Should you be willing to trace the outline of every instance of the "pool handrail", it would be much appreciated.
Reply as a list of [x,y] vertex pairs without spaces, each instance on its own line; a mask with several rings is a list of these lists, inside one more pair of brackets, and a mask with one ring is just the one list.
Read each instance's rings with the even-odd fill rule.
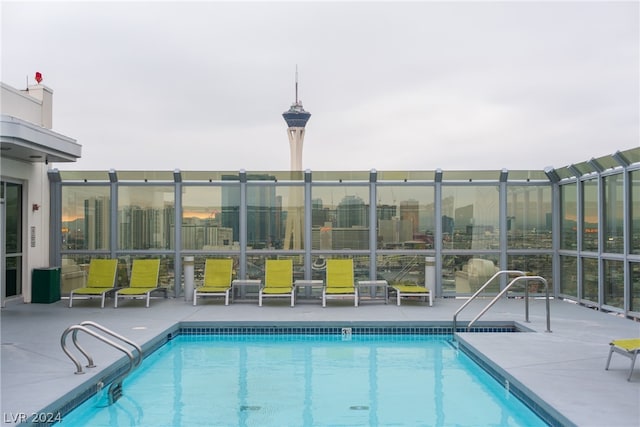
[[[75,374],[84,374],[82,366],[76,357],[69,350],[67,346],[67,336],[71,333],[73,343],[80,353],[82,353],[87,359],[87,367],[92,368],[96,366],[91,355],[86,350],[81,347],[77,341],[77,335],[78,331],[82,331],[88,334],[122,352],[129,358],[129,368],[113,380],[108,390],[109,404],[112,404],[122,396],[122,382],[141,362],[143,356],[141,347],[129,339],[118,334],[99,324],[89,321],[85,321],[78,324],[67,327],[63,333],[60,341],[63,352],[69,357],[76,366],[76,370]],[[134,357],[133,352],[121,345],[89,328],[93,327],[134,347],[137,353]]]
[[[134,355],[135,358],[133,367],[135,368],[139,366],[142,360],[143,351],[141,347],[137,343],[97,323],[92,321],[83,321],[78,325],[85,326],[90,326],[100,330],[111,336],[132,346],[136,351]],[[74,344],[85,356],[90,357],[81,347],[77,341],[77,330],[73,332],[72,339]]]
[[525,321],[529,322],[528,280],[539,280],[543,282],[545,286],[547,332],[551,332],[550,327],[550,319],[549,296],[548,282],[540,276],[529,276],[525,272],[518,270],[500,270],[490,278],[455,312],[453,318],[452,333],[455,339],[457,331],[457,315],[466,307],[497,277],[504,274],[511,275],[518,275],[493,299],[467,326],[467,331],[469,331],[472,324],[476,321],[501,297],[507,292],[512,285],[521,280],[525,280]]

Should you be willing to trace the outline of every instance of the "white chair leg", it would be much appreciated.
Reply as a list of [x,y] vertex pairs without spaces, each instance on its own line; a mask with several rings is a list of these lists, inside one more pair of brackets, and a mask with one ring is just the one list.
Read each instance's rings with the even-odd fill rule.
[[326,307],[326,295],[324,291],[323,290],[322,299],[322,307]]
[[193,294],[193,305],[196,306],[197,304],[197,291],[198,290],[194,289]]
[[262,304],[262,291],[260,291],[259,294],[259,305],[261,308]]
[[355,302],[354,303],[355,307],[358,307],[358,303],[359,297],[358,289],[356,287],[355,291],[355,295],[354,298]]
[[230,289],[228,289],[225,293],[225,305],[228,306],[229,304],[229,297]]
[[292,291],[291,296],[291,307],[294,307],[294,291]]
[[150,304],[150,296],[151,292],[148,292],[147,294],[146,303],[146,307],[149,308]]

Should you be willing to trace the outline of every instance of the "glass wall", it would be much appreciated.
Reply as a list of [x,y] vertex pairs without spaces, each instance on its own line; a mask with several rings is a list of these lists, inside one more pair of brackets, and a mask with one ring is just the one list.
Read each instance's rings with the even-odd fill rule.
[[[275,177],[266,175],[261,180],[268,181],[273,181],[273,183],[250,182],[247,186],[247,243],[250,249],[275,249],[298,250],[304,249],[304,190],[303,186],[276,184]],[[250,176],[255,180],[257,176]]]
[[[605,171],[589,168],[583,177],[575,166],[542,173],[526,171],[402,171],[380,172],[345,171],[339,172],[164,172],[52,173],[52,212],[60,222],[52,239],[59,249],[52,261],[63,266],[64,291],[86,279],[86,266],[92,257],[119,258],[124,273],[134,257],[160,256],[163,261],[163,284],[173,286],[179,296],[182,285],[182,256],[196,256],[196,282],[203,273],[204,260],[209,257],[233,257],[235,278],[262,279],[266,258],[292,258],[296,279],[323,280],[326,259],[345,256],[355,260],[356,278],[401,283],[425,283],[426,258],[434,259],[436,297],[466,296],[474,292],[499,270],[519,270],[542,276],[552,285],[554,295],[624,313],[638,313],[640,302],[640,148],[598,164],[612,165]],[[506,280],[496,280],[487,291],[496,293],[506,284]],[[119,283],[125,283],[127,275],[120,272]]]
[[181,232],[182,248],[186,250],[239,250],[239,186],[228,187],[209,185],[211,186],[182,186],[182,227]]
[[[532,275],[543,277],[547,282],[549,287],[549,291],[553,292],[552,258],[551,254],[536,255],[532,254],[530,255],[513,255],[508,257],[508,262],[507,269],[522,271]],[[540,292],[544,292],[544,284],[540,282],[535,283],[533,281],[530,285],[529,291],[533,293]]]
[[599,230],[598,209],[598,180],[592,179],[593,180],[584,181],[582,185],[583,194],[582,197],[582,210],[583,214],[582,221],[582,251],[598,251],[598,245]]
[[485,185],[453,186],[443,185],[441,206],[442,212],[443,248],[448,249],[499,249],[500,245],[499,212],[499,187],[495,185]]
[[126,250],[172,249],[175,236],[173,232],[175,220],[175,189],[171,186],[150,185],[146,186],[120,185],[118,189],[118,226],[118,249]]
[[552,210],[551,187],[509,185],[507,195],[507,216],[506,221],[508,248],[513,249],[552,249]]
[[578,271],[577,262],[577,257],[573,256],[560,256],[560,268],[561,272],[559,292],[563,295],[576,298],[578,297],[578,291],[577,287],[578,281],[577,275]]
[[623,174],[609,175],[603,179],[604,191],[604,198],[603,211],[604,215],[603,222],[604,226],[603,230],[604,252],[615,253],[622,253],[624,250],[624,207],[623,184]]
[[369,250],[369,213],[370,209],[369,190],[368,185],[313,185],[312,190],[312,248],[318,250]]
[[[442,262],[443,266],[442,275],[443,291],[452,291],[456,294],[470,294],[475,292],[491,278],[494,274],[500,270],[498,256],[452,255],[445,255]],[[497,277],[491,285],[486,288],[488,293],[497,293],[500,288],[500,282]]]
[[604,282],[604,299],[603,304],[622,309],[624,306],[624,262],[620,261],[610,260],[603,260]]
[[631,224],[630,228],[631,232],[630,247],[630,252],[633,254],[640,254],[640,170],[636,170],[629,173],[631,185],[630,198],[629,203]]
[[83,186],[62,186],[62,250],[109,250],[111,233],[110,226],[110,209],[111,203],[110,186],[87,185]]
[[589,302],[595,303],[599,302],[598,293],[599,276],[598,271],[598,258],[582,258],[582,281],[583,285],[581,298]]
[[382,249],[433,249],[435,232],[435,213],[434,186],[378,185],[377,190],[376,216],[378,224],[377,233],[377,248]]
[[630,311],[635,312],[640,312],[640,262],[632,262],[630,268],[630,279],[631,283],[630,290]]
[[570,183],[560,186],[560,219],[561,223],[560,246],[561,249],[577,249],[577,183]]

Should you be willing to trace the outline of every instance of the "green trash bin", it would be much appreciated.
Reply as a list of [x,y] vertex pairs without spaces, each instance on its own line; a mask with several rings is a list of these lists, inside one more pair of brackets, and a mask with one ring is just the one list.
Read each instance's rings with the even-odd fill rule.
[[50,268],[39,268],[33,270],[32,279],[32,303],[52,303],[60,300],[60,267],[52,267]]

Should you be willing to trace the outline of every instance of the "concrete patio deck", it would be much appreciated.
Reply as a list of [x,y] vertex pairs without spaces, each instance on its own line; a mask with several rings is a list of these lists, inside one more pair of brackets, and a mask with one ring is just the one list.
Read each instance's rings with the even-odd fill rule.
[[[225,307],[220,301],[209,300],[195,307],[181,299],[152,299],[150,309],[139,301],[126,301],[116,310],[110,305],[100,310],[98,300],[74,302],[74,308],[68,308],[68,299],[49,304],[9,304],[1,310],[1,402],[4,425],[17,424],[17,417],[49,410],[71,391],[92,381],[102,370],[123,357],[121,353],[98,342],[85,341],[99,367],[83,375],[74,375],[74,366],[60,348],[60,337],[65,328],[85,320],[95,321],[143,345],[178,322],[263,322],[268,325],[283,322],[344,322],[346,326],[355,322],[401,323],[407,325],[434,321],[450,327],[453,314],[465,301],[454,299],[436,299],[433,308],[410,300],[401,306],[376,302],[363,302],[359,308],[332,301],[323,309],[319,302],[299,302],[292,308],[285,303],[269,300],[260,308],[256,302],[237,302]],[[593,310],[564,301],[551,301],[551,333],[546,333],[545,304],[543,300],[530,300],[530,323],[524,323],[525,302],[520,299],[504,299],[489,310],[481,321],[513,321],[533,331],[529,333],[459,333],[460,340],[480,353],[483,360],[501,367],[505,378],[529,391],[577,426],[623,426],[636,427],[640,425],[640,366],[636,366],[631,381],[627,381],[630,360],[614,354],[609,372],[604,370],[611,339],[640,336],[640,322]],[[465,325],[488,303],[487,299],[473,302],[459,317],[459,326]]]

